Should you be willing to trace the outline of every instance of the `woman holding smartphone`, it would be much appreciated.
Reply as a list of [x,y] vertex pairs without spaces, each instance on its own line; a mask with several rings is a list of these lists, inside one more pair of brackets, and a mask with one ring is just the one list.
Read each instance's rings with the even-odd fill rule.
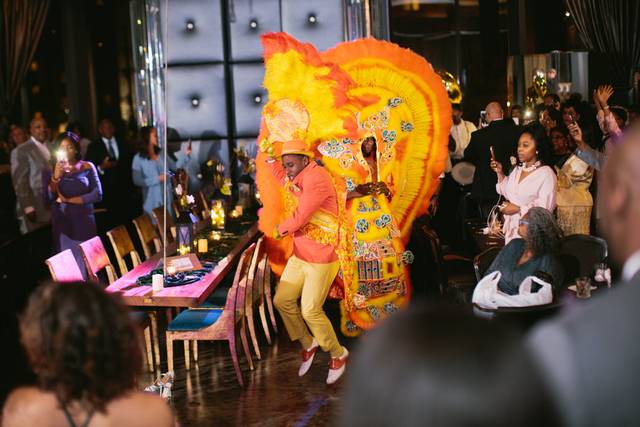
[[97,234],[93,205],[102,200],[102,190],[96,167],[90,162],[80,160],[80,138],[72,132],[64,132],[57,137],[54,143],[53,171],[49,170],[43,172],[44,185],[47,189],[45,195],[46,202],[52,205],[52,219],[53,241],[56,252],[71,249],[81,270],[84,274],[85,268],[80,249],[78,244],[93,237]]
[[549,147],[544,130],[540,127],[530,127],[523,130],[518,142],[518,164],[508,176],[505,175],[501,163],[497,161],[492,153],[491,167],[497,175],[496,191],[506,199],[499,207],[504,217],[504,225],[505,245],[513,239],[519,237],[518,230],[522,218],[532,207],[542,207],[552,212],[556,209],[557,180],[554,170],[549,166]]

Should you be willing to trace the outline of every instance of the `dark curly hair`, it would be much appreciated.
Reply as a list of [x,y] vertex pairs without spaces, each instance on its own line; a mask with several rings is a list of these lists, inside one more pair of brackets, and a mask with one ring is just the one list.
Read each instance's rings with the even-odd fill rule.
[[533,207],[528,212],[528,221],[527,236],[525,240],[527,245],[531,250],[535,256],[540,256],[556,252],[563,235],[561,230],[556,223],[551,212],[545,208],[539,207]]
[[64,407],[75,401],[81,402],[86,408],[104,412],[109,401],[135,388],[141,369],[142,358],[136,331],[129,317],[129,312],[116,295],[108,294],[95,283],[73,282],[69,283],[45,283],[34,292],[20,321],[21,340],[41,388],[54,393]]
[[551,145],[543,127],[537,122],[524,128],[520,134],[521,137],[524,134],[529,134],[533,139],[538,153],[537,157],[542,165],[552,165],[553,163]]

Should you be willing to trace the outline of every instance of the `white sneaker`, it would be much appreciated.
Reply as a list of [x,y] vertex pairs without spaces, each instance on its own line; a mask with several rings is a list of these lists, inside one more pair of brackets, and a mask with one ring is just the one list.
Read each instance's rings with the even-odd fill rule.
[[302,363],[299,369],[298,375],[301,377],[305,375],[309,370],[313,361],[315,355],[318,349],[318,343],[314,337],[312,344],[310,348],[302,351],[301,353],[302,359]]
[[331,358],[329,365],[329,369],[326,384],[333,384],[338,381],[340,377],[344,374],[349,354],[348,350],[343,347],[344,353],[341,357],[337,358]]

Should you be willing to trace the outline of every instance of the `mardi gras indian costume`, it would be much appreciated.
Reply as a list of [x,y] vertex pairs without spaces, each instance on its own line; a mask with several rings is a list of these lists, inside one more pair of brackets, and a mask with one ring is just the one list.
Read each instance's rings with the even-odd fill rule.
[[[311,45],[299,43],[285,33],[264,35],[266,74],[264,84],[269,93],[269,103],[265,106],[259,143],[262,151],[277,152],[290,135],[303,136],[308,148],[331,174],[338,198],[337,228],[319,224],[308,237],[322,240],[336,237],[335,247],[340,266],[337,282],[341,287],[332,288],[331,293],[342,298],[342,333],[355,336],[363,329],[369,329],[408,303],[410,296],[408,264],[414,256],[403,248],[410,235],[413,219],[425,212],[445,165],[451,117],[450,105],[441,79],[424,59],[391,43],[369,39],[343,43],[324,53],[318,53]],[[291,212],[289,191],[271,178],[262,152],[257,161],[257,180],[264,205],[260,218],[261,229],[268,235]],[[268,242],[272,267],[278,274],[291,253],[291,242],[286,240]],[[298,102],[310,119],[304,131],[296,126],[295,114],[283,112],[278,106]]]

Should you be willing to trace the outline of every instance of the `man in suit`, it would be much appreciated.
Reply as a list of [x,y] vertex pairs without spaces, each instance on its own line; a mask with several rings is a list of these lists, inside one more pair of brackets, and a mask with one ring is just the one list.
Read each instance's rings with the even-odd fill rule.
[[18,203],[17,210],[17,215],[20,221],[20,229],[23,234],[50,223],[51,211],[45,203],[43,194],[44,189],[42,174],[43,170],[50,168],[51,153],[44,143],[45,139],[46,121],[41,118],[34,118],[30,124],[30,137],[28,141],[16,147],[12,153],[11,158],[12,165],[11,170],[12,179]]
[[630,426],[640,424],[640,406],[637,401],[640,394],[640,309],[640,223],[640,188],[637,184],[640,180],[640,126],[635,126],[623,138],[605,164],[600,183],[599,204],[602,211],[601,228],[610,245],[610,259],[622,266],[621,282],[610,290],[602,289],[595,291],[593,301],[576,303],[572,309],[533,330],[529,338],[528,344],[545,372],[555,398],[568,426]]
[[96,207],[106,209],[106,214],[97,216],[100,231],[125,223],[128,219],[128,203],[132,187],[131,182],[131,157],[126,145],[116,139],[114,126],[111,120],[105,118],[100,121],[98,129],[100,137],[88,145],[86,155],[86,160],[92,162],[98,169],[103,191],[103,202]]
[[487,126],[472,133],[470,142],[464,152],[464,160],[472,163],[476,167],[471,192],[472,197],[479,205],[483,219],[487,218],[492,207],[496,204],[498,197],[496,190],[497,177],[490,167],[491,158],[490,147],[493,147],[496,159],[501,162],[505,171],[509,171],[511,167],[510,157],[516,155],[519,130],[512,120],[503,118],[504,114],[501,105],[497,102],[490,102],[486,108],[486,116]]

